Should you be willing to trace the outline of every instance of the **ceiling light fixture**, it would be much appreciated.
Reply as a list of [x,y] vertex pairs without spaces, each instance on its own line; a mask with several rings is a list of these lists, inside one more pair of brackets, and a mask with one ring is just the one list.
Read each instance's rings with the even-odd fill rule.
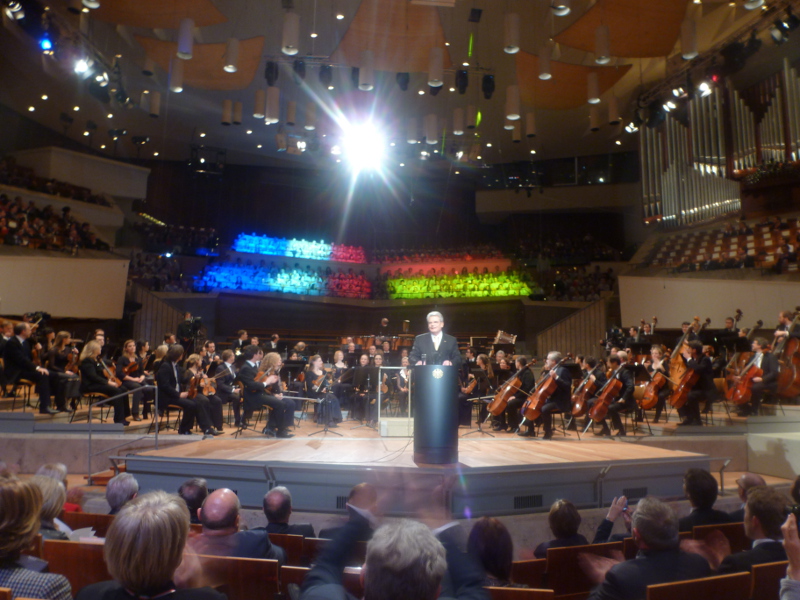
[[434,47],[430,49],[429,57],[428,80],[428,85],[432,87],[441,87],[444,82],[444,52],[442,48]]
[[299,53],[299,38],[300,18],[298,13],[290,11],[285,13],[283,25],[282,42],[282,52],[287,55],[293,56]]
[[230,73],[236,73],[238,68],[239,46],[239,40],[235,38],[230,38],[227,42],[224,60],[223,71]]
[[546,43],[539,53],[539,79],[544,80],[548,80],[552,78],[551,69],[551,62],[552,46],[548,43]]
[[183,78],[184,68],[182,60],[173,59],[171,62],[171,70],[169,80],[169,86],[171,91],[175,93],[181,93],[183,90]]
[[598,64],[604,65],[609,63],[611,59],[610,46],[610,37],[609,26],[602,24],[596,28],[595,35],[595,62]]
[[505,15],[504,28],[504,52],[508,54],[515,54],[519,52],[520,48],[520,18],[518,13],[508,13]]
[[358,88],[363,91],[370,91],[374,89],[375,80],[374,77],[374,56],[371,50],[366,50],[361,52],[360,61],[358,83]]
[[194,20],[188,17],[181,20],[178,33],[177,49],[176,54],[177,58],[184,60],[191,60],[193,53],[194,31]]
[[569,15],[571,11],[570,0],[555,0],[551,5],[551,9],[554,15],[561,17]]
[[600,101],[599,85],[598,72],[589,72],[587,79],[587,100],[589,104],[598,104]]

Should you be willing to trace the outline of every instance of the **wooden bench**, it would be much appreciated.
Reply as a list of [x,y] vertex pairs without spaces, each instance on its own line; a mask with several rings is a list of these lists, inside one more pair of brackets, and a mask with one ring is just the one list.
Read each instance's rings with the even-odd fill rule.
[[705,600],[749,600],[751,573],[745,572],[706,578],[647,586],[647,600],[674,600],[679,598]]
[[42,547],[42,558],[48,562],[50,572],[64,575],[71,585],[73,595],[87,585],[113,579],[106,568],[103,556],[103,544],[55,540],[45,540]]
[[286,554],[286,564],[290,566],[303,566],[302,560],[304,545],[304,537],[300,535],[282,534],[269,533],[269,538],[272,543],[282,548]]
[[740,552],[749,549],[751,544],[745,533],[743,522],[737,523],[727,523],[723,524],[695,526],[692,531],[692,536],[694,540],[704,540],[714,531],[720,531],[729,541],[732,553]]
[[555,596],[553,590],[539,589],[531,589],[507,587],[487,587],[491,600],[552,600]]
[[547,552],[547,566],[544,586],[554,590],[556,598],[567,596],[577,598],[586,596],[595,585],[578,565],[578,556],[583,553],[611,557],[613,551],[623,552],[623,544],[621,541],[608,543],[557,548],[549,548]]
[[543,578],[547,565],[547,559],[534,559],[530,560],[517,561],[512,563],[511,574],[511,581],[516,584],[523,584],[527,585],[531,588],[538,588],[542,587]]
[[[108,529],[113,521],[115,516],[106,514],[75,512],[62,512],[59,518],[73,530],[89,527],[95,530],[95,535],[102,538],[106,537]],[[202,533],[202,525],[196,524],[190,524],[190,532],[195,533]]]
[[788,561],[779,561],[781,562],[766,563],[752,566],[751,571],[752,581],[750,593],[750,598],[757,600],[778,600],[780,595],[780,581],[785,577]]
[[201,573],[202,579],[200,585],[207,585],[213,587],[226,594],[229,600],[273,600],[278,591],[278,577],[279,569],[277,560],[224,557],[216,556],[198,555],[201,567]]

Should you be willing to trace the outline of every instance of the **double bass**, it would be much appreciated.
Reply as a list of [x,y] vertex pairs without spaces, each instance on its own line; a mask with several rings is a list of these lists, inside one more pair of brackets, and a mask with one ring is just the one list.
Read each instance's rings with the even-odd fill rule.
[[524,367],[518,371],[505,382],[489,404],[487,408],[488,412],[493,416],[499,416],[504,412],[510,399],[521,389],[522,381],[521,376],[524,371],[537,363],[533,360]]
[[780,397],[791,398],[800,394],[800,357],[798,353],[800,349],[800,340],[790,337],[800,322],[800,305],[795,310],[795,315],[789,327],[787,334],[775,345],[774,353],[778,359],[779,365],[778,385],[777,392]]
[[572,417],[578,417],[583,416],[587,410],[588,401],[592,398],[597,388],[596,380],[590,379],[596,370],[605,366],[599,362],[590,372],[589,372],[576,389],[571,398],[572,408]]
[[687,330],[681,337],[670,355],[669,362],[670,372],[674,380],[680,380],[684,374],[687,368],[681,356],[681,350],[686,343],[689,335],[700,322],[699,316],[695,316]]

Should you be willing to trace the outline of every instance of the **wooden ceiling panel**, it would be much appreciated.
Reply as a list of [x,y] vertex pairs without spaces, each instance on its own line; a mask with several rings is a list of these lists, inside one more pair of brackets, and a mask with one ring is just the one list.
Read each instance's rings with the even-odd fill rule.
[[182,19],[188,17],[193,19],[196,27],[204,27],[223,23],[228,20],[215,6],[211,0],[171,0],[167,2],[160,0],[136,0],[132,1],[102,2],[100,7],[91,13],[92,17],[104,21],[134,27],[148,28],[177,29]]
[[598,75],[599,89],[601,95],[611,88],[627,73],[631,66],[627,65],[619,67],[594,67],[551,61],[552,78],[548,80],[539,79],[539,61],[538,56],[520,50],[516,55],[516,64],[517,78],[522,102],[527,106],[546,109],[575,109],[587,103],[588,74],[595,71]]
[[358,67],[361,51],[372,50],[374,57],[376,70],[402,72],[427,72],[430,48],[437,47],[444,48],[444,68],[451,68],[451,59],[447,50],[439,14],[436,8],[412,4],[404,0],[362,0],[356,14],[338,47],[331,56],[332,62]]
[[657,57],[670,55],[680,34],[680,26],[685,17],[687,6],[690,0],[598,0],[596,4],[564,31],[556,36],[555,40],[560,44],[589,52],[594,52],[595,32],[598,25],[605,24],[609,26],[611,55],[617,57],[634,58]]
[[[261,59],[264,42],[264,37],[256,37],[240,41],[237,73],[230,73],[223,71],[226,43],[208,44],[193,44],[193,59],[184,61],[184,86],[208,90],[238,90],[247,88],[253,80],[257,72]],[[135,36],[136,40],[144,49],[148,57],[154,60],[165,72],[169,72],[170,61],[176,54],[178,44],[142,36]]]

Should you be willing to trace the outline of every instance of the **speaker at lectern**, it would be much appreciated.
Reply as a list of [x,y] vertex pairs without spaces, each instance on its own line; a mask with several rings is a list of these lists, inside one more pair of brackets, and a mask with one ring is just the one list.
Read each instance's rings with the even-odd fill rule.
[[455,366],[433,365],[421,365],[413,367],[411,394],[414,413],[414,462],[418,464],[428,464],[433,465],[454,464],[458,462],[458,370]]

